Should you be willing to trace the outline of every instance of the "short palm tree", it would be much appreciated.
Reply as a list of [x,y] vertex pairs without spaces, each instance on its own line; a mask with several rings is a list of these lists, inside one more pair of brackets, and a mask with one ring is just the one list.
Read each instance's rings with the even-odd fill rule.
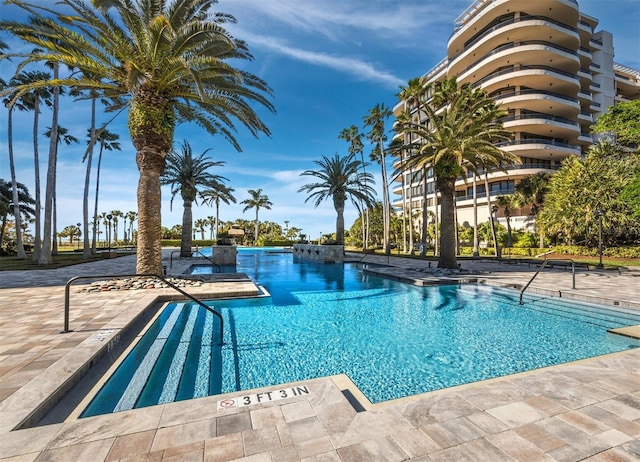
[[[536,224],[537,218],[542,209],[544,199],[551,176],[548,172],[539,172],[525,178],[515,186],[515,193],[518,197],[521,204],[530,206],[530,215]],[[540,233],[539,244],[540,249],[544,247],[544,242],[542,233]],[[537,224],[536,225],[536,232],[537,231]]]
[[468,84],[459,86],[454,78],[433,83],[433,97],[430,102],[422,107],[426,116],[427,124],[412,127],[420,142],[414,154],[402,163],[400,169],[419,168],[429,165],[433,168],[437,190],[441,192],[441,227],[439,267],[453,269],[458,267],[456,256],[455,199],[455,180],[464,173],[465,169],[478,171],[478,165],[487,165],[490,158],[495,165],[517,162],[517,157],[496,147],[496,143],[509,140],[512,135],[503,129],[498,119],[504,115],[482,89],[474,89]]
[[211,230],[211,239],[214,239],[213,231],[215,225],[215,239],[217,239],[220,225],[219,214],[220,206],[220,202],[223,202],[228,205],[231,203],[236,203],[236,199],[233,195],[234,189],[221,184],[215,184],[204,190],[200,194],[204,204],[210,205],[215,204],[216,212],[215,217],[207,217]]
[[503,212],[506,220],[507,230],[507,243],[506,247],[511,248],[513,243],[512,236],[511,219],[512,213],[512,209],[520,207],[520,201],[518,197],[514,194],[507,194],[509,195],[498,196],[496,201],[498,206],[499,207],[503,208]]
[[267,195],[262,194],[262,189],[255,190],[251,189],[247,191],[251,197],[240,202],[240,204],[244,204],[245,206],[242,213],[250,209],[255,208],[256,212],[255,219],[254,242],[257,242],[259,230],[259,216],[258,218],[259,209],[262,208],[270,210],[273,203],[269,199]]
[[297,192],[305,192],[309,194],[305,202],[314,199],[314,204],[316,208],[323,200],[331,198],[337,214],[336,225],[336,242],[339,246],[344,244],[344,211],[347,198],[357,207],[358,202],[365,204],[367,208],[371,207],[374,203],[375,190],[371,185],[373,181],[372,175],[361,170],[363,166],[361,162],[355,158],[355,152],[341,158],[337,153],[333,158],[324,157],[319,161],[314,161],[320,168],[316,170],[305,170],[301,175],[314,177],[320,181],[307,184],[300,188]]
[[[246,43],[231,36],[224,26],[235,21],[232,16],[210,11],[217,0],[136,1],[126,0],[93,0],[89,6],[83,0],[60,0],[55,9],[19,1],[13,2],[30,14],[27,22],[0,20],[0,28],[44,50],[40,53],[11,55],[25,57],[24,65],[37,61],[61,63],[74,68],[78,71],[55,81],[56,85],[82,90],[91,89],[106,98],[121,98],[128,107],[128,128],[136,152],[136,161],[140,174],[138,186],[138,222],[137,273],[161,273],[161,198],[160,179],[165,167],[165,158],[172,149],[175,126],[180,123],[195,122],[211,134],[221,134],[239,151],[240,147],[235,137],[238,122],[256,136],[269,131],[249,103],[257,103],[271,111],[270,89],[265,82],[249,72],[233,67],[233,61],[251,59]],[[37,86],[50,86],[52,81],[42,81],[23,86],[25,92]],[[122,106],[115,102],[111,109],[117,110]]]
[[224,165],[223,161],[212,161],[206,154],[209,149],[195,157],[188,142],[184,141],[181,151],[172,150],[167,157],[167,165],[161,180],[161,185],[171,185],[171,204],[178,193],[183,198],[183,209],[181,243],[180,256],[185,257],[191,256],[193,219],[192,218],[192,204],[197,202],[198,191],[202,188],[211,188],[211,185],[221,184],[227,178],[212,174],[208,170],[214,167]]

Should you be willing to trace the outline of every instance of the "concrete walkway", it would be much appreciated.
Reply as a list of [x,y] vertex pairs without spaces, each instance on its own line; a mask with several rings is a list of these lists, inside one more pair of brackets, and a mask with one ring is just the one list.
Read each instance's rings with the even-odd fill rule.
[[[78,286],[71,291],[70,333],[61,333],[63,323],[64,283],[71,277],[83,274],[119,274],[135,272],[134,255],[55,270],[0,273],[0,461],[229,461],[437,461],[553,461],[640,461],[640,349],[423,394],[371,406],[346,376],[327,377],[251,391],[184,401],[90,418],[69,420],[37,427],[14,430],[21,422],[37,422],[42,405],[57,400],[65,393],[65,383],[116,342],[125,326],[138,317],[149,316],[163,301],[177,297],[167,289],[80,293]],[[533,284],[531,290],[640,310],[640,272],[578,271],[573,290],[570,271],[545,270]],[[484,283],[521,287],[532,275],[536,268],[484,262],[463,262],[462,269]],[[188,290],[196,296],[209,297],[256,294],[257,289],[250,280],[225,278]],[[365,260],[393,265],[390,276],[418,281],[433,278],[425,261],[369,256]],[[191,261],[175,261],[172,271],[180,274]]]

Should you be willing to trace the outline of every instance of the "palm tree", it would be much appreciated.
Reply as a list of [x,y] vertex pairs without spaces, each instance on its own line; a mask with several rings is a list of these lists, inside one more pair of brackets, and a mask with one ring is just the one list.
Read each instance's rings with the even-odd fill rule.
[[[39,261],[41,251],[42,239],[41,230],[42,226],[41,221],[41,206],[42,200],[41,196],[40,175],[40,165],[38,135],[39,131],[39,124],[40,104],[42,103],[48,107],[52,106],[51,94],[51,89],[45,87],[43,88],[35,88],[31,93],[32,104],[28,108],[34,111],[33,124],[34,162],[35,196],[35,208],[34,224],[35,228],[34,241],[33,261]],[[26,72],[26,74],[30,82],[35,82],[41,80],[47,80],[51,78],[49,73],[38,71]]]
[[454,196],[456,179],[463,174],[465,169],[478,172],[476,166],[489,163],[488,159],[492,159],[496,165],[505,162],[514,162],[516,157],[496,147],[494,143],[510,139],[510,133],[504,130],[498,120],[503,114],[481,88],[475,89],[468,84],[458,87],[456,78],[433,83],[433,97],[428,104],[423,106],[428,122],[426,126],[416,127],[416,131],[421,140],[415,154],[404,163],[403,168],[431,166],[434,172],[437,190],[441,192],[440,243],[440,254],[438,266],[444,268],[457,269]]
[[[405,102],[405,110],[397,120],[400,124],[399,131],[405,135],[405,143],[409,152],[407,157],[413,156],[414,140],[414,129],[412,112],[415,106],[416,124],[419,128],[422,123],[422,107],[425,97],[425,77],[411,78],[406,87],[401,87],[398,97]],[[427,183],[426,166],[423,170],[422,181],[423,185],[422,218],[422,227],[421,256],[425,257],[427,245],[426,239],[427,237],[428,210],[427,203]],[[413,173],[413,169],[409,168],[409,196],[408,200],[410,209],[412,208],[413,199],[412,192],[412,186],[414,177]],[[413,238],[413,231],[410,235],[410,252],[412,255],[414,251]],[[409,212],[410,229],[413,229],[413,213]],[[403,195],[404,193],[404,183],[403,184]],[[435,199],[436,203],[437,210],[437,199]],[[404,181],[404,173],[402,177]]]
[[119,218],[123,218],[124,214],[119,210],[114,210],[109,213],[112,217],[113,234],[112,241],[117,243],[118,239],[118,228]]
[[[355,125],[351,125],[351,126],[342,130],[338,138],[345,140],[349,143],[349,154],[360,155],[361,165],[363,172],[366,173],[366,164],[364,158],[364,146],[362,142],[362,137],[364,136]],[[364,211],[364,218],[362,221],[363,251],[368,251],[368,232],[367,232],[369,224],[369,208],[363,204],[359,204],[359,208],[361,212]]]
[[[221,134],[240,152],[240,146],[235,138],[237,121],[255,136],[269,131],[249,103],[255,102],[272,111],[274,107],[269,100],[270,89],[264,81],[249,72],[233,67],[234,60],[248,60],[252,57],[245,42],[236,39],[224,28],[224,24],[235,22],[235,18],[226,14],[212,14],[210,10],[217,0],[136,1],[124,0],[94,0],[90,7],[80,0],[61,0],[55,11],[48,7],[14,2],[31,15],[28,22],[0,21],[0,28],[29,43],[35,43],[46,51],[36,54],[13,54],[26,58],[24,65],[37,61],[49,61],[73,66],[78,72],[56,81],[55,85],[83,89],[91,88],[106,98],[121,97],[127,99],[121,103],[114,103],[113,110],[128,104],[128,125],[140,174],[137,194],[139,219],[137,258],[137,273],[161,273],[161,190],[160,178],[165,168],[165,158],[172,148],[175,125],[185,122],[195,122],[212,134]],[[41,81],[40,86],[51,85]],[[25,92],[33,86],[25,86]]]
[[214,239],[214,232],[216,229],[217,224],[217,220],[216,217],[212,216],[207,216],[205,221],[207,226],[208,224],[210,233],[209,234],[209,239],[212,240]]
[[125,214],[126,219],[130,220],[129,221],[128,234],[128,238],[130,242],[133,242],[133,225],[135,221],[137,218],[137,212],[133,211],[130,211]]
[[[57,171],[57,146],[62,143],[66,144],[68,146],[74,143],[78,143],[78,139],[72,135],[69,134],[67,129],[56,124],[55,128],[50,127],[45,131],[44,136],[51,139],[55,136],[55,154],[53,157],[54,164],[52,170],[53,174],[51,180],[48,177],[48,187],[51,181],[51,189],[46,193],[52,195],[51,199],[52,201],[51,205],[52,217],[51,223],[52,237],[57,235],[57,207],[56,203],[57,197],[56,193]],[[51,251],[52,254],[57,254],[57,240],[53,238],[53,245]]]
[[367,137],[375,146],[371,156],[372,160],[376,161],[381,165],[383,202],[383,246],[386,254],[390,254],[390,208],[386,162],[384,144],[387,139],[385,128],[385,120],[392,116],[392,111],[383,104],[378,104],[370,110],[368,115],[364,117],[364,125],[370,129]]
[[96,185],[94,202],[93,225],[92,250],[92,254],[96,254],[97,250],[96,246],[97,230],[99,218],[104,218],[98,216],[99,189],[101,165],[103,150],[112,151],[116,150],[120,152],[121,148],[118,140],[120,136],[105,129],[99,132],[97,139],[97,141],[100,147],[98,155],[98,161],[96,169]]
[[511,217],[511,210],[520,206],[519,198],[514,194],[507,194],[509,195],[498,196],[496,201],[498,206],[504,208],[504,215],[506,220],[507,230],[507,243],[506,247],[511,248],[513,244],[512,238]]
[[191,257],[192,231],[193,222],[192,215],[192,204],[196,201],[199,187],[209,188],[213,185],[220,185],[227,179],[221,176],[212,174],[206,170],[213,167],[225,165],[223,161],[212,161],[206,155],[209,149],[194,157],[190,144],[185,139],[180,152],[173,150],[167,155],[167,167],[161,178],[161,185],[171,185],[171,205],[175,196],[179,193],[183,200],[182,235],[180,257]]
[[[18,183],[16,179],[15,165],[13,149],[13,113],[14,109],[24,111],[29,109],[31,105],[29,95],[24,95],[20,98],[16,98],[13,94],[9,93],[9,96],[4,99],[4,103],[8,110],[7,125],[7,136],[9,161],[12,189],[12,204],[16,230],[16,241],[17,259],[25,259],[26,255],[22,241],[21,225],[20,205]],[[27,83],[29,79],[26,73],[20,73],[10,80],[8,85],[2,80],[2,85],[8,93],[12,91],[12,89],[23,83]]]
[[240,204],[244,204],[245,206],[243,210],[243,213],[248,210],[254,208],[256,211],[255,220],[254,243],[256,243],[258,238],[259,228],[259,219],[258,217],[259,209],[262,208],[269,210],[273,204],[266,195],[262,194],[262,189],[252,190],[254,189],[249,189],[248,192],[251,197],[240,202]]
[[[540,214],[551,175],[546,172],[539,172],[535,174],[524,178],[515,187],[515,193],[518,197],[519,201],[522,206],[530,205],[530,215],[536,224],[539,213]],[[544,239],[542,233],[540,233],[539,240],[539,247],[544,248]],[[538,232],[537,227],[537,223],[536,226],[536,232]]]
[[[203,190],[200,194],[204,204],[210,205],[215,204],[216,210],[216,217],[208,217],[212,232],[215,223],[215,239],[217,239],[220,225],[219,215],[220,203],[221,201],[228,205],[232,202],[236,204],[236,198],[232,195],[234,189],[221,184],[212,185],[207,189]],[[213,218],[214,222],[211,221]]]
[[196,219],[194,223],[195,228],[194,231],[194,235],[196,231],[200,231],[201,235],[201,239],[204,240],[205,238],[204,234],[205,232],[205,227],[208,223],[206,219]]
[[320,168],[316,170],[306,170],[300,174],[304,176],[312,176],[320,181],[303,185],[297,192],[305,192],[309,194],[305,202],[313,198],[317,207],[325,199],[332,198],[337,215],[336,224],[336,245],[344,245],[344,214],[345,204],[348,198],[356,207],[359,202],[368,207],[373,206],[375,191],[368,183],[372,181],[372,175],[361,170],[361,161],[356,159],[354,152],[346,156],[341,157],[337,154],[331,159],[325,156],[319,161],[314,161]]

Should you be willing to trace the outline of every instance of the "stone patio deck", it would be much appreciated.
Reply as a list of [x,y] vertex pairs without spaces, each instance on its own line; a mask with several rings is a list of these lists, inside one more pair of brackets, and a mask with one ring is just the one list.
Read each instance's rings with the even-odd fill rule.
[[[175,295],[165,289],[72,294],[70,333],[60,333],[63,326],[64,282],[79,274],[120,274],[134,272],[135,257],[129,256],[50,271],[0,272],[0,461],[231,461],[432,461],[522,461],[543,460],[640,461],[640,349],[441,390],[371,406],[346,376],[327,377],[257,390],[214,396],[12,431],[21,421],[37,420],[36,409],[45,401],[59,397],[61,385],[118,336],[123,327],[146,310]],[[571,272],[546,269],[532,285],[532,290],[640,310],[640,272],[578,271],[575,289],[571,289]],[[462,267],[483,283],[522,287],[536,268],[481,262],[463,262]],[[225,279],[187,290],[194,295],[210,297],[256,293],[252,281]],[[426,262],[369,256],[366,261],[392,264],[395,276],[418,280],[429,277]],[[282,399],[267,399],[278,391],[295,387],[308,390]],[[253,394],[251,405],[238,406],[237,397]],[[174,262],[173,272],[180,273],[190,261]],[[225,408],[219,404],[223,398],[237,405]],[[640,325],[630,329],[640,335]]]

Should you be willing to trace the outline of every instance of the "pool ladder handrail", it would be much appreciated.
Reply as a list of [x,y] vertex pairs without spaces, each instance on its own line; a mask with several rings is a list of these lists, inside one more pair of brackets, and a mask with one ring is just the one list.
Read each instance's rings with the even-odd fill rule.
[[[202,253],[201,251],[196,248],[196,250],[191,250],[191,254],[196,253],[200,254],[200,255],[206,259],[214,266],[218,269],[218,273],[222,273],[221,267],[210,258]],[[169,268],[172,268],[173,255],[178,252],[181,252],[181,250],[175,250],[171,252],[170,257],[170,263]]]
[[523,294],[533,281],[538,275],[549,263],[558,262],[570,262],[572,269],[572,289],[576,289],[575,280],[575,264],[574,260],[570,259],[545,259],[543,263],[540,267],[523,288],[520,292],[519,299],[519,304],[522,305],[523,303]]
[[65,284],[65,300],[64,323],[64,329],[61,333],[67,333],[72,331],[69,328],[70,294],[70,287],[75,281],[83,279],[89,279],[108,278],[110,279],[132,277],[152,277],[160,280],[179,293],[213,314],[219,318],[220,322],[220,342],[223,343],[224,323],[222,315],[206,304],[169,281],[163,276],[152,273],[139,273],[135,274],[101,275],[86,275],[73,277]]

